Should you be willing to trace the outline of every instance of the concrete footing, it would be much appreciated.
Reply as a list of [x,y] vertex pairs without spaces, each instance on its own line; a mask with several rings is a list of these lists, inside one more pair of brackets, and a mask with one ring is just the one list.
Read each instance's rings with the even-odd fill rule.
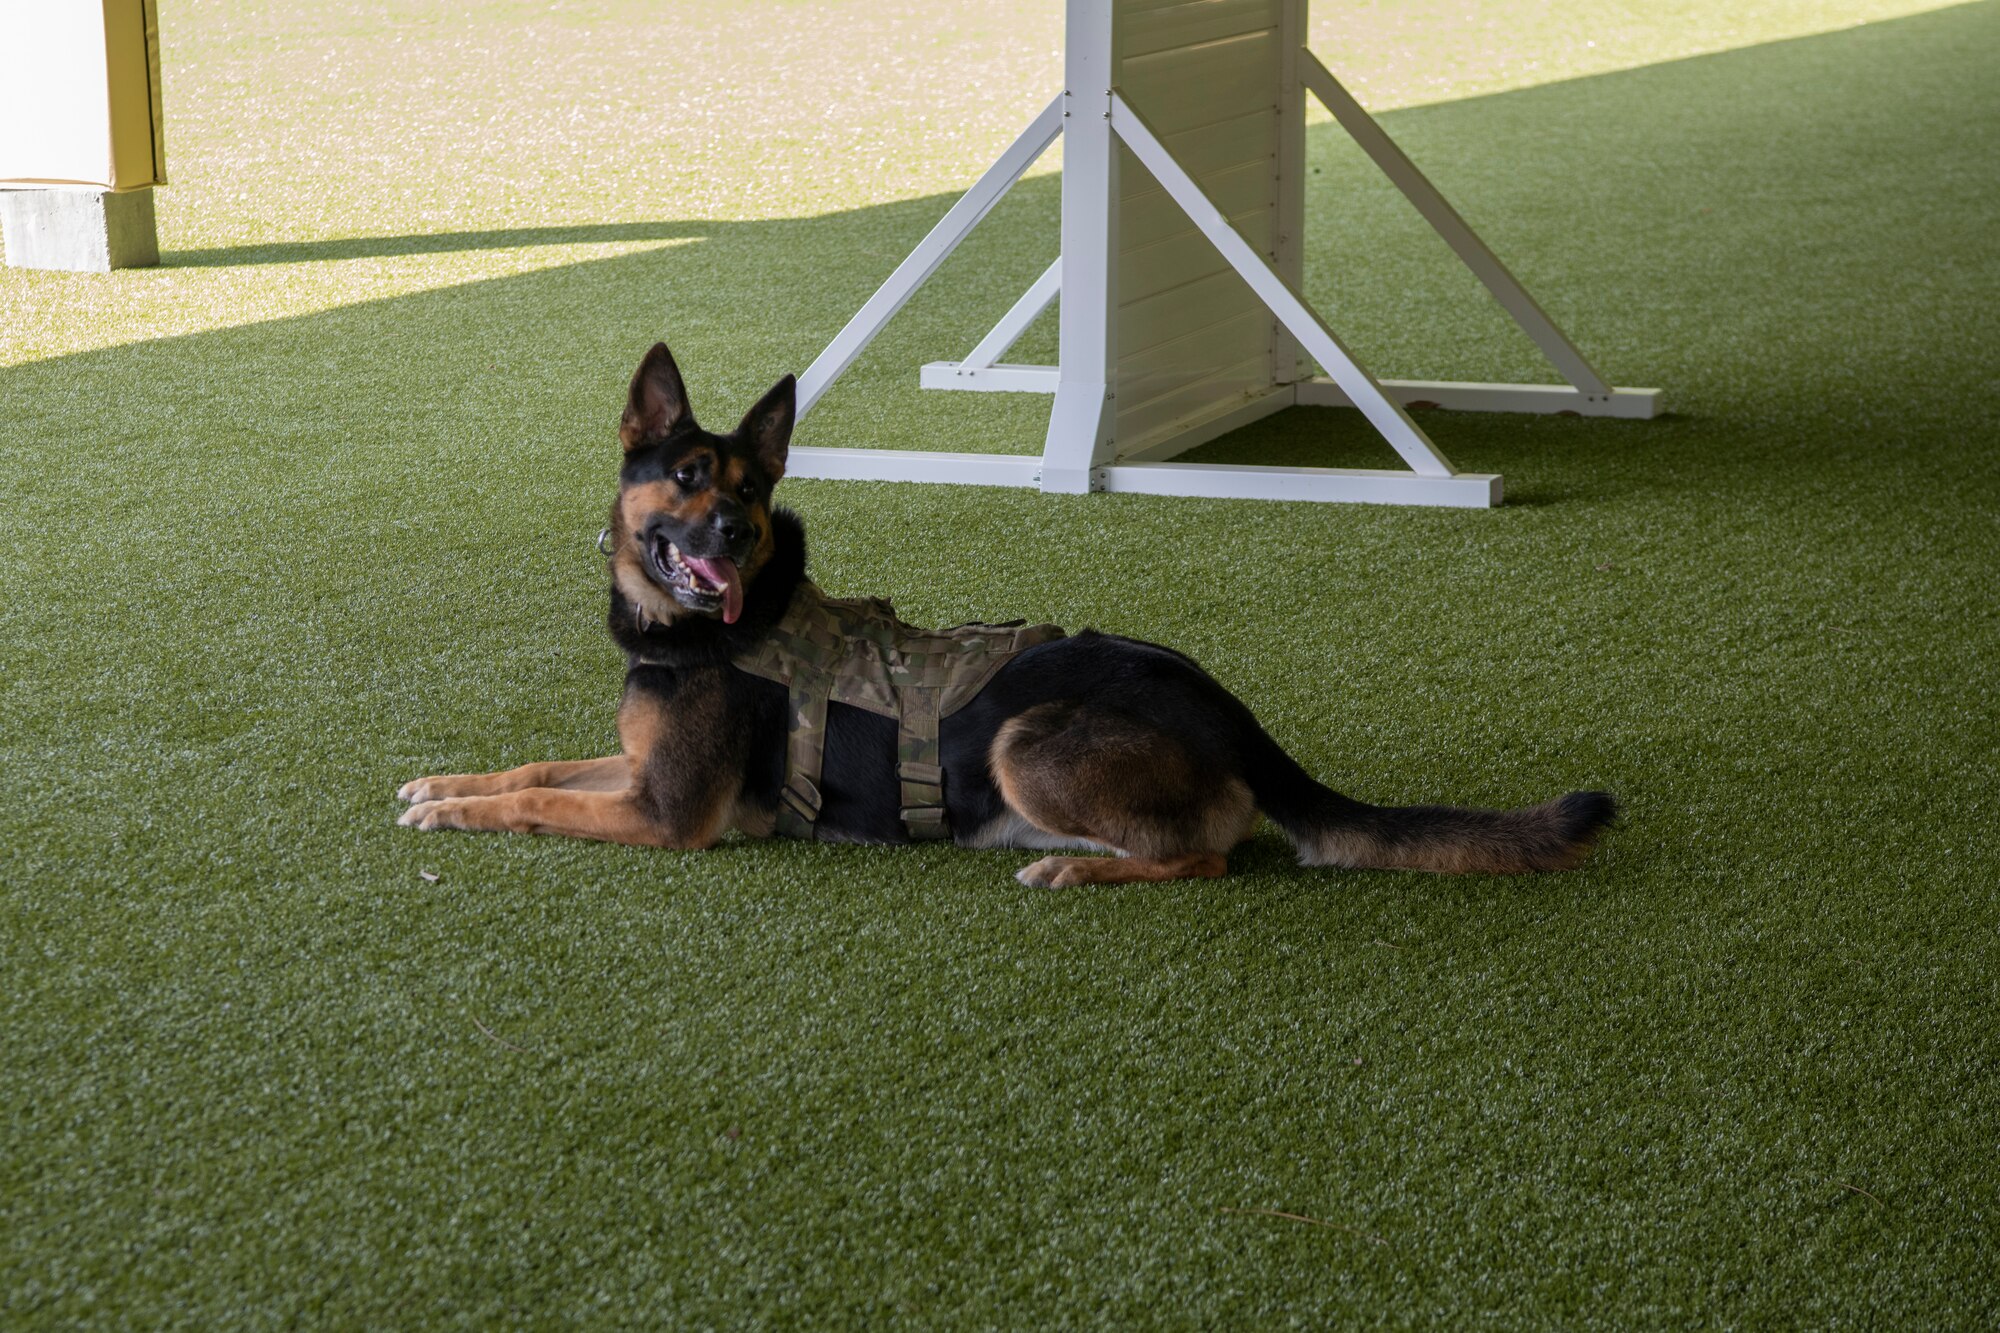
[[159,256],[152,188],[116,192],[83,188],[0,189],[0,241],[4,241],[6,262],[11,267],[96,272],[158,264]]

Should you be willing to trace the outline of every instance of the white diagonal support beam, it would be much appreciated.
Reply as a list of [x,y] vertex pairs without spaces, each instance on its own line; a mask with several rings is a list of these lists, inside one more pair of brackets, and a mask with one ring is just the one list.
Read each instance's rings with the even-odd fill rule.
[[1298,53],[1301,82],[1325,105],[1346,132],[1392,182],[1538,346],[1567,381],[1581,393],[1592,398],[1609,397],[1613,391],[1502,262],[1403,151],[1307,48]]
[[1034,320],[1047,309],[1059,294],[1062,262],[1058,256],[959,365],[967,371],[983,370],[994,365],[1018,340]]
[[1114,131],[1227,261],[1388,442],[1416,472],[1428,476],[1451,476],[1456,470],[1404,410],[1360,364],[1303,299],[1233,227],[1226,216],[1170,154],[1148,123],[1115,90],[1111,96],[1111,124]]
[[1052,100],[993,165],[963,195],[854,316],[797,381],[797,414],[803,416],[861,353],[885,325],[1059,135],[1063,124],[1063,97]]

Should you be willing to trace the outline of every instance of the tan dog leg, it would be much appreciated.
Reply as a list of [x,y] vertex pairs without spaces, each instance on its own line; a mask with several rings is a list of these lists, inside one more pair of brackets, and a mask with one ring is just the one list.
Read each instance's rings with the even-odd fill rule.
[[1187,747],[1168,731],[1123,714],[1063,702],[1035,706],[1004,724],[990,751],[991,770],[1009,808],[1047,833],[1093,842],[1120,851],[1120,857],[1049,856],[1019,871],[1017,879],[1036,887],[1220,877],[1226,873],[1226,852],[1250,833],[1256,817],[1252,794],[1238,777],[1202,770]]
[[538,787],[489,796],[456,797],[422,802],[404,812],[398,823],[427,830],[454,829],[550,834],[635,845],[693,847],[712,845],[713,834],[695,842],[674,836],[627,791],[578,791]]
[[539,762],[493,773],[431,776],[412,780],[399,789],[397,798],[418,804],[456,797],[489,796],[533,788],[548,788],[583,791],[619,791],[631,783],[631,761],[622,754],[594,760]]

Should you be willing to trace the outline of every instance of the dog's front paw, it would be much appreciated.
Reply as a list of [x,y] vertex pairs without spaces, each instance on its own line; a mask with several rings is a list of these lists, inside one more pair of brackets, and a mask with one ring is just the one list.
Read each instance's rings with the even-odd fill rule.
[[420,800],[402,813],[398,820],[399,825],[427,830],[476,828],[481,826],[467,818],[469,801],[463,798],[438,800]]
[[475,789],[477,775],[432,775],[411,780],[400,787],[396,794],[398,799],[411,803],[425,803],[460,796],[486,794]]
[[1030,887],[1049,888],[1065,888],[1091,882],[1087,872],[1091,858],[1048,856],[1017,872],[1016,877],[1019,882]]

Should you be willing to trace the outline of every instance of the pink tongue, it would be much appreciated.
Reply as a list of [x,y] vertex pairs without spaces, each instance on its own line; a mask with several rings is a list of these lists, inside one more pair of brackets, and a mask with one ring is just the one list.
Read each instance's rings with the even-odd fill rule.
[[705,559],[685,555],[684,560],[688,567],[710,585],[721,590],[723,600],[722,615],[725,623],[734,624],[740,616],[743,606],[743,587],[738,569],[734,561],[726,557]]

